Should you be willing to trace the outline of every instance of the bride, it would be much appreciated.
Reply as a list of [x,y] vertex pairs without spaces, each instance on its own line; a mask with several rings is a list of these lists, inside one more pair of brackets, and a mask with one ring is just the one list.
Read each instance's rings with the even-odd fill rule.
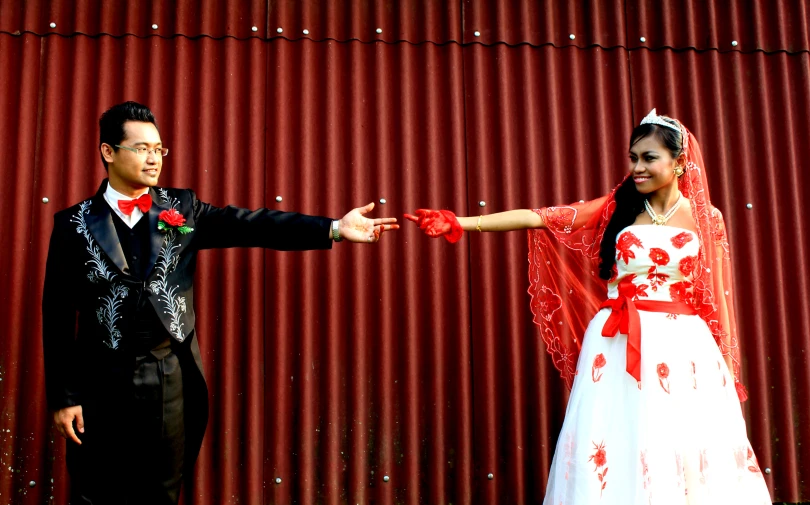
[[531,312],[554,363],[572,392],[552,463],[544,503],[550,505],[732,504],[771,505],[770,495],[749,442],[740,406],[747,396],[740,380],[739,348],[735,324],[729,245],[721,212],[712,206],[701,153],[695,138],[678,120],[657,115],[654,108],[630,134],[629,175],[608,195],[590,202],[530,210],[514,210],[485,216],[459,217],[446,210],[421,209],[405,217],[414,222],[428,235],[457,242],[465,231],[529,230]]

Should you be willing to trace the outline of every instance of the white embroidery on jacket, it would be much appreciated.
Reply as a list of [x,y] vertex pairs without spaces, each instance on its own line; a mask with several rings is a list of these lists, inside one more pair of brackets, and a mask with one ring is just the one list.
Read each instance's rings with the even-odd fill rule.
[[158,193],[162,203],[166,205],[170,205],[170,207],[176,210],[179,203],[179,199],[175,198],[169,196],[167,190],[163,188],[157,188],[156,190]]
[[[155,265],[157,280],[150,282],[150,289],[159,296],[159,300],[165,305],[164,314],[168,314],[171,318],[170,327],[170,333],[179,341],[183,341],[185,337],[183,331],[184,325],[181,321],[181,317],[187,310],[185,297],[177,295],[178,286],[169,286],[167,281],[168,275],[175,270],[179,260],[177,252],[181,245],[175,243],[178,237],[177,232],[173,229],[167,229],[165,233],[164,240]],[[179,203],[178,199],[170,197],[165,189],[159,187],[157,191],[163,204],[169,205],[176,210]]]
[[80,204],[79,212],[69,220],[77,226],[77,232],[84,237],[87,242],[87,250],[91,258],[85,264],[91,266],[87,277],[90,282],[97,283],[103,279],[110,283],[110,294],[105,297],[99,297],[101,304],[96,313],[99,323],[106,328],[109,339],[104,343],[110,348],[117,349],[122,336],[120,330],[115,326],[120,317],[119,311],[123,300],[128,294],[128,289],[121,284],[112,282],[117,276],[108,265],[104,258],[101,250],[88,230],[84,216],[89,213],[89,209],[92,202],[88,199]]

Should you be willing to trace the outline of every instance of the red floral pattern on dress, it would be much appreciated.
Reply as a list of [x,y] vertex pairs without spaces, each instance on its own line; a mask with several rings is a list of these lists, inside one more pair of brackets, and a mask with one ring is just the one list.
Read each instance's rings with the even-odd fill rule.
[[626,265],[629,261],[629,259],[636,257],[633,251],[630,250],[630,247],[635,246],[640,248],[643,247],[640,239],[631,232],[625,232],[620,235],[616,246],[617,254],[617,258],[622,260]]
[[646,491],[651,484],[651,476],[648,475],[649,471],[648,464],[646,458],[647,451],[640,451],[640,459],[642,472],[642,476],[643,486]]
[[592,378],[594,383],[598,382],[601,379],[602,375],[601,369],[605,366],[606,362],[605,356],[601,353],[595,357],[592,367]]
[[653,291],[657,291],[658,287],[661,286],[667,282],[669,278],[669,274],[658,273],[658,266],[664,266],[668,264],[670,260],[668,253],[664,250],[659,248],[651,248],[649,255],[654,264],[648,271],[647,279],[651,281],[650,285]]
[[749,465],[748,470],[753,473],[760,473],[760,469],[757,461],[752,449],[749,447],[747,450],[747,458]]
[[657,373],[659,378],[659,382],[663,390],[668,394],[670,394],[670,387],[668,378],[669,374],[669,366],[665,363],[661,363],[657,365]]
[[[602,483],[600,493],[600,497],[606,486],[606,475],[608,471],[606,456],[606,451],[604,447],[604,441],[598,445],[594,442],[593,442],[595,453],[589,457],[589,461],[592,461],[596,466],[594,470],[597,474],[599,481]],[[601,467],[604,467],[604,471],[598,472]]]
[[692,286],[691,282],[685,281],[681,281],[670,284],[669,289],[670,296],[673,302],[678,302],[691,303],[691,294],[689,290]]
[[692,361],[691,364],[691,373],[693,381],[693,389],[697,389],[696,370],[696,366],[694,361]]
[[667,282],[669,278],[669,274],[658,273],[658,268],[656,265],[652,265],[648,271],[647,279],[651,281],[650,285],[653,291],[657,291],[658,287],[661,286]]
[[677,484],[679,488],[684,484],[684,470],[682,454],[676,452],[675,456],[676,468],[676,476],[678,477]]
[[708,473],[709,468],[708,453],[707,455],[708,449],[704,449],[699,453],[700,459],[700,481],[702,484],[706,484],[706,477]]
[[680,260],[678,268],[686,277],[690,276],[694,270],[698,260],[697,256],[686,256]]
[[632,298],[634,300],[638,300],[641,296],[645,297],[649,296],[647,292],[648,284],[643,284],[635,285],[632,281],[636,279],[636,274],[629,274],[624,276],[619,283],[621,285],[631,285],[635,288],[635,292]]
[[665,250],[658,248],[654,247],[650,249],[649,257],[655,264],[660,266],[664,266],[668,264],[670,260],[669,254]]
[[693,241],[693,234],[685,231],[671,238],[672,245],[678,249],[683,248],[687,243]]
[[734,452],[735,460],[738,470],[744,469],[746,464],[746,450],[743,448],[737,448]]

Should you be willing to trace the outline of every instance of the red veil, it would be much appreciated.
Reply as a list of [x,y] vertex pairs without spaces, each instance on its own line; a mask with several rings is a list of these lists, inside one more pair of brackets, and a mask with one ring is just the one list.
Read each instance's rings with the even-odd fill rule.
[[[543,218],[546,229],[529,230],[529,270],[531,309],[553,362],[570,389],[573,382],[582,338],[589,323],[606,297],[606,282],[598,277],[600,242],[616,206],[614,189],[610,194],[595,200],[563,206],[548,207],[534,210]],[[741,402],[748,398],[741,382],[740,352],[734,313],[731,261],[726,229],[722,215],[711,203],[702,155],[697,141],[687,129],[683,127],[686,170],[679,180],[679,190],[689,199],[700,243],[699,264],[694,278],[693,305],[712,333],[734,376]]]

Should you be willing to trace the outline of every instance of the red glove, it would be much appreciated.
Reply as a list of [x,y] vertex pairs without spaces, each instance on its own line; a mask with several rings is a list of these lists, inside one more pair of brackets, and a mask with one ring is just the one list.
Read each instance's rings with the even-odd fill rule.
[[456,243],[461,239],[463,232],[461,225],[453,212],[446,210],[418,209],[415,213],[417,215],[404,214],[405,218],[414,222],[429,236],[435,238],[443,236],[451,243]]

